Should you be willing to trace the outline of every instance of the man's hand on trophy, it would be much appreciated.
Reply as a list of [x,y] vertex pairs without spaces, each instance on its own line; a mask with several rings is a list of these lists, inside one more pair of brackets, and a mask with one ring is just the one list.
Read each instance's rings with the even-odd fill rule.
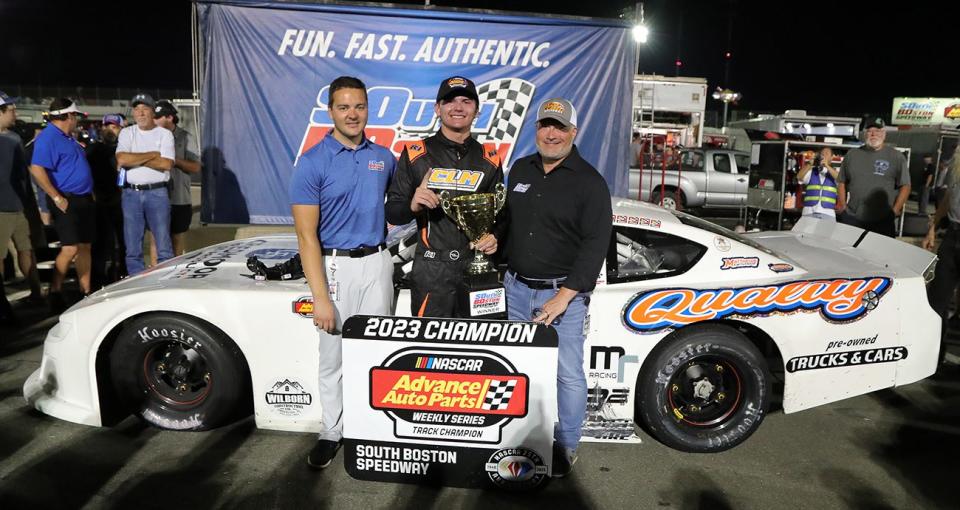
[[493,234],[487,233],[482,236],[477,243],[471,243],[471,248],[478,250],[487,255],[490,255],[496,252],[498,247],[498,242],[496,238]]
[[440,202],[438,195],[427,187],[430,172],[427,172],[424,177],[421,183],[415,190],[410,206],[411,211],[415,213],[421,212],[423,208],[434,209],[439,206]]

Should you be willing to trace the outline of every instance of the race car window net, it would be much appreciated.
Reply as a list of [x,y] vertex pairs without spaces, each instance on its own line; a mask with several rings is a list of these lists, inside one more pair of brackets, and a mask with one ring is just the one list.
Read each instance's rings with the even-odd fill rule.
[[619,283],[675,276],[685,272],[695,265],[707,250],[704,246],[683,238],[662,232],[619,226],[615,226],[608,253],[607,262],[607,283]]
[[715,224],[679,211],[671,211],[683,224],[695,227],[714,234],[726,237],[748,246],[762,252],[792,264],[797,265],[793,260],[783,254],[774,251],[745,236]]

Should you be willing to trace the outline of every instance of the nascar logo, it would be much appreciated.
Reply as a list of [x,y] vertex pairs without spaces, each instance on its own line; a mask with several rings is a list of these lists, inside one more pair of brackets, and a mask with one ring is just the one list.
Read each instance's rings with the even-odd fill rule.
[[802,281],[778,285],[732,289],[668,289],[638,293],[626,306],[623,313],[624,324],[629,329],[639,332],[651,332],[673,327],[680,327],[706,320],[720,319],[732,316],[748,316],[797,311],[818,311],[826,320],[836,322],[848,322],[860,318],[878,305],[881,297],[890,287],[891,279],[882,277],[873,278]]
[[482,171],[463,170],[459,169],[431,168],[427,184],[429,188],[457,190],[469,191],[474,192],[478,190],[484,175]]
[[[402,151],[405,142],[422,139],[437,132],[439,123],[434,111],[435,97],[417,98],[411,88],[380,84],[367,89],[369,115],[365,135],[373,142],[388,148],[398,157]],[[509,161],[521,131],[535,92],[534,83],[518,78],[501,78],[480,84],[477,88],[479,98],[478,113],[471,132],[478,142],[495,144],[501,161]],[[318,92],[315,106],[310,114],[296,159],[319,142],[333,127],[328,108],[328,96],[329,86],[324,86]]]

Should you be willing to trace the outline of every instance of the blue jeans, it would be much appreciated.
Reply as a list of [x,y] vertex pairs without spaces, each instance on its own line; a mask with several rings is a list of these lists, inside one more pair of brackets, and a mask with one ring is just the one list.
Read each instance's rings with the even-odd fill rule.
[[[558,325],[554,326],[559,336],[557,395],[559,423],[555,426],[554,438],[561,446],[575,450],[581,438],[582,425],[586,415],[587,393],[587,386],[584,368],[584,323],[589,306],[590,292],[578,294],[569,304]],[[504,279],[504,286],[506,290],[509,320],[531,321],[534,308],[542,308],[543,304],[556,295],[558,289],[532,289],[516,280],[512,271],[508,271]]]
[[143,257],[143,241],[145,229],[148,225],[156,241],[158,264],[173,257],[172,243],[170,233],[170,206],[168,192],[165,187],[142,191],[125,188],[122,192],[122,206],[124,225],[124,242],[126,250],[125,260],[128,274],[132,276],[141,272],[145,269]]

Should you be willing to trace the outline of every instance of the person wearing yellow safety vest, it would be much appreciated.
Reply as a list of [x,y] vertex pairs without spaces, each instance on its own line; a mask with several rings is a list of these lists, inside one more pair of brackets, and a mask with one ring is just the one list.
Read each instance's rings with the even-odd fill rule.
[[835,220],[836,216],[835,212],[838,193],[837,185],[838,171],[832,166],[831,161],[834,155],[832,149],[824,146],[814,160],[805,164],[798,173],[798,179],[804,184],[803,205],[802,215],[824,219]]

